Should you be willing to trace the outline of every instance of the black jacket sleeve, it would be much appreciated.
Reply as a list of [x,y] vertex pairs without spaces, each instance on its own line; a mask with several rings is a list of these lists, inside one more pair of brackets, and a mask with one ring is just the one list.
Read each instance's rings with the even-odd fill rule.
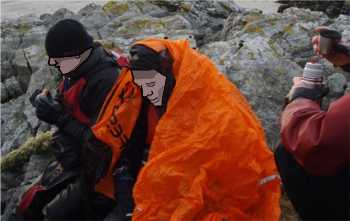
[[80,105],[81,109],[93,123],[95,123],[106,98],[113,86],[116,80],[120,70],[116,66],[112,66],[107,68],[102,71],[94,74],[99,76],[91,76],[87,81],[87,85],[83,90],[80,96]]

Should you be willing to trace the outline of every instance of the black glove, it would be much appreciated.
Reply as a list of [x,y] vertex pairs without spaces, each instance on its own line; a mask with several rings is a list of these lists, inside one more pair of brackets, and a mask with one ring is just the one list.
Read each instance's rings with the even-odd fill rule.
[[113,173],[115,188],[115,196],[117,203],[115,210],[119,217],[124,221],[131,220],[131,215],[133,211],[134,207],[133,193],[133,188],[135,181],[135,179],[131,173],[130,168],[130,161],[126,158],[127,156],[122,153],[120,158]]
[[69,118],[69,114],[65,113],[63,104],[57,99],[53,99],[51,95],[49,94],[46,95],[41,93],[41,94],[37,95],[34,102],[34,106],[36,107],[36,114],[39,119],[46,122],[50,124],[53,124],[59,127],[63,127]]
[[43,90],[41,89],[36,89],[30,97],[29,100],[33,107],[37,107],[35,105],[35,100],[37,96],[43,92]]
[[321,86],[319,87],[311,88],[301,87],[295,88],[294,92],[293,93],[290,97],[290,101],[288,102],[291,102],[296,99],[299,98],[303,98],[310,99],[316,101],[321,101],[323,97],[327,95],[329,92],[329,88],[327,87]]
[[[86,125],[77,120],[73,117],[69,115],[65,115],[64,120],[63,118],[64,123],[62,127],[60,127],[61,130],[73,137],[80,142],[84,143],[87,142],[92,142],[96,140],[95,136],[89,126]],[[58,120],[61,121],[61,119]]]

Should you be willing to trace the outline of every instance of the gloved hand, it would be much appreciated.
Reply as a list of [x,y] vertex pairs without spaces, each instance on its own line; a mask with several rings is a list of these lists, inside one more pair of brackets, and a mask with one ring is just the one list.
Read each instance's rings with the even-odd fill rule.
[[33,107],[35,107],[35,100],[38,95],[42,93],[43,93],[43,89],[36,89],[30,97],[29,100]]
[[43,92],[37,95],[34,101],[34,105],[36,108],[36,114],[39,119],[46,122],[50,124],[53,124],[59,127],[63,127],[69,118],[69,114],[65,113],[64,108],[64,107],[61,101],[56,98],[54,99],[49,92],[44,90]]
[[286,104],[289,103],[298,98],[304,98],[313,100],[317,102],[321,101],[323,97],[327,95],[330,89],[323,84],[314,84],[303,81],[301,77],[296,77],[292,80],[294,84],[290,91],[286,97]]

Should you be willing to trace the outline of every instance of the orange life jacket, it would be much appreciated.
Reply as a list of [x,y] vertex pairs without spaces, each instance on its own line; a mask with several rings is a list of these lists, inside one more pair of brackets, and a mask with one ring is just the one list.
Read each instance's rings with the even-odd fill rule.
[[114,197],[113,170],[119,157],[121,151],[127,143],[131,135],[137,119],[141,106],[141,94],[139,88],[134,84],[130,70],[126,68],[123,68],[117,82],[106,99],[99,116],[98,121],[92,128],[94,135],[100,140],[107,144],[112,150],[112,160],[106,176],[99,181],[95,187],[95,190],[113,199]]

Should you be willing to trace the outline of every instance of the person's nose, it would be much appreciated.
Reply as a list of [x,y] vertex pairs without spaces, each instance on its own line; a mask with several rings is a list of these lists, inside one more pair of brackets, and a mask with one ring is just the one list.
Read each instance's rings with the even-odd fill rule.
[[48,64],[51,66],[56,66],[57,64],[56,60],[52,58],[49,58]]
[[143,95],[145,97],[147,97],[153,95],[153,92],[150,88],[146,87],[142,87]]

